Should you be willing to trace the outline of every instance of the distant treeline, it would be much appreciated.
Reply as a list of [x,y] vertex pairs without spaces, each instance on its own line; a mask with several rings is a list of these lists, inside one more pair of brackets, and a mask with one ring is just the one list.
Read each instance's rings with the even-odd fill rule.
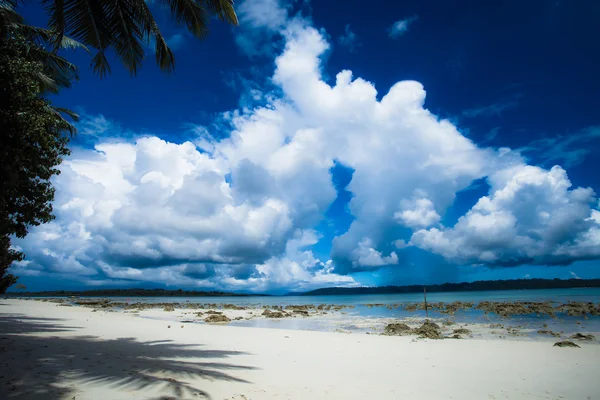
[[424,287],[430,292],[484,291],[507,290],[540,289],[575,288],[594,287],[600,287],[600,279],[570,279],[566,280],[554,279],[517,279],[515,280],[504,280],[482,281],[455,283],[448,283],[432,285],[387,286],[377,287],[335,287],[318,289],[302,293],[291,293],[291,295],[306,295],[310,296],[319,295],[345,295],[368,294],[384,294],[411,293],[422,292]]
[[132,289],[100,289],[80,291],[67,291],[63,290],[59,291],[23,292],[17,292],[13,291],[6,294],[9,296],[18,297],[50,297],[57,296],[102,297],[106,296],[123,297],[212,297],[235,296],[267,296],[265,295],[231,293],[216,291],[190,291],[186,290],[144,289],[130,288]]

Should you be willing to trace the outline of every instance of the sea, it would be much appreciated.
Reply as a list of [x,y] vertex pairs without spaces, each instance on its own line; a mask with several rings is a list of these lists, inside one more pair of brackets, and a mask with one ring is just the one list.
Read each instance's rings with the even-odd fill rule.
[[[589,332],[600,333],[600,316],[590,316],[586,318],[560,315],[556,318],[534,315],[523,315],[511,316],[508,320],[492,313],[486,314],[480,310],[461,310],[451,316],[431,310],[406,311],[402,305],[410,303],[422,302],[424,297],[423,293],[408,293],[404,294],[327,295],[323,296],[277,296],[217,297],[116,297],[111,299],[116,301],[162,303],[201,303],[232,304],[240,306],[260,306],[264,307],[311,304],[323,304],[350,305],[355,307],[343,309],[341,313],[332,313],[328,315],[310,318],[296,318],[275,320],[271,319],[256,319],[240,321],[232,321],[231,325],[267,328],[315,330],[320,331],[346,330],[354,332],[367,331],[373,328],[372,324],[364,324],[365,319],[371,321],[396,319],[400,320],[426,318],[449,318],[458,323],[508,323],[517,326],[530,327],[535,330],[546,324],[548,329],[566,332],[575,332],[584,329]],[[553,301],[556,305],[572,301],[600,303],[600,288],[574,288],[572,289],[548,289],[489,291],[441,292],[427,293],[427,302],[442,302],[467,301],[477,303],[483,301]]]

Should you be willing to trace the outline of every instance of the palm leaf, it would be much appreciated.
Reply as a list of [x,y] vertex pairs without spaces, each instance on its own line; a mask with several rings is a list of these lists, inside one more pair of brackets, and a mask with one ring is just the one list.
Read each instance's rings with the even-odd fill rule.
[[54,52],[58,49],[59,44],[60,44],[65,36],[66,25],[65,18],[64,4],[64,0],[43,0],[42,3],[45,6],[46,10],[49,14],[49,20],[48,24],[50,28],[55,32],[56,40],[54,44]]
[[56,81],[49,76],[43,72],[36,73],[34,78],[39,84],[42,92],[47,92],[58,93],[60,88]]
[[31,45],[27,50],[29,58],[33,61],[40,62],[44,68],[44,73],[54,81],[58,87],[70,87],[73,80],[78,80],[78,69],[76,66],[60,56],[54,53],[48,51],[36,45]]
[[220,20],[225,21],[233,25],[238,25],[239,23],[233,5],[234,4],[232,0],[202,0],[210,12],[216,15]]
[[63,117],[62,113],[69,115],[69,116],[74,115],[78,118],[78,115],[69,110],[62,108],[53,107],[48,103],[46,106],[48,111],[49,111],[55,115],[57,119],[61,122],[61,129],[67,130],[71,136],[75,135],[77,131],[74,125]]
[[108,15],[111,22],[111,31],[113,35],[114,48],[118,56],[126,68],[130,71],[131,75],[135,76],[139,67],[144,59],[144,48],[142,42],[144,39],[144,35],[140,27],[138,22],[140,15],[132,5],[131,1],[125,0],[112,0]]
[[[93,58],[91,64],[93,70],[101,77],[103,77],[110,73],[110,67],[104,52],[111,45],[112,37],[112,33],[110,29],[110,23],[107,17],[107,2],[96,0],[66,0],[63,7],[64,15],[64,24],[62,34],[67,27],[72,36],[84,44],[95,48],[99,51]],[[61,31],[55,32],[60,35]]]
[[208,33],[208,28],[210,17],[210,13],[204,5],[194,0],[162,0],[163,4],[169,7],[170,10],[177,23],[186,25],[189,31],[195,36],[199,38],[204,38]]
[[175,62],[173,54],[161,32],[153,16],[144,0],[135,0],[139,14],[139,21],[141,25],[144,38],[148,39],[149,37],[153,36],[155,40],[155,48],[156,62],[162,70],[168,73],[172,72],[175,66]]
[[41,46],[47,44],[52,44],[56,46],[55,49],[83,49],[89,53],[89,49],[81,43],[64,35],[59,43],[57,38],[57,34],[51,30],[20,23],[12,23],[7,25],[8,30],[13,34],[24,38]]
[[78,122],[80,119],[79,115],[71,110],[65,108],[59,107],[54,107],[54,109],[60,113],[68,115],[73,121]]

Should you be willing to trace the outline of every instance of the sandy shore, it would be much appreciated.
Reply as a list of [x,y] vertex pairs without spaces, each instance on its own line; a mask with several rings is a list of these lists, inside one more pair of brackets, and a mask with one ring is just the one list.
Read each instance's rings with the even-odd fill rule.
[[579,342],[581,348],[553,348],[553,341],[509,340],[440,340],[418,339],[408,336],[386,336],[253,328],[180,323],[180,314],[152,310],[153,319],[122,312],[95,311],[84,307],[64,307],[51,303],[11,299],[0,301],[0,398],[37,399],[249,399],[600,399],[600,344]]

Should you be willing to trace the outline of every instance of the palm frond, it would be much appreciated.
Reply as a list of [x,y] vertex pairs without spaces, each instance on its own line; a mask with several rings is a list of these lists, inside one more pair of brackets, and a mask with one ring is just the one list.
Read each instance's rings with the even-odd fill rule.
[[141,14],[135,9],[135,4],[127,0],[112,0],[108,13],[111,24],[111,31],[113,34],[113,45],[118,57],[133,76],[135,76],[139,67],[144,59],[144,47],[142,42],[144,41],[144,34],[140,28],[138,20]]
[[28,55],[31,60],[39,62],[44,66],[44,73],[54,81],[58,87],[66,88],[71,86],[71,82],[78,79],[78,69],[76,66],[57,54],[48,51],[36,45],[28,46]]
[[65,17],[64,4],[64,0],[43,0],[42,3],[49,15],[49,20],[48,24],[50,28],[55,34],[54,51],[56,52],[59,46],[62,42],[65,35],[66,26]]
[[[93,58],[91,64],[93,70],[101,77],[103,77],[110,73],[110,67],[107,59],[104,53],[111,44],[112,40],[112,34],[110,28],[110,23],[107,16],[108,2],[95,0],[66,0],[63,7],[64,13],[64,28],[62,32],[68,27],[70,34],[76,39],[84,44],[95,48],[99,51]],[[60,35],[61,31],[55,32]]]
[[208,33],[208,27],[211,15],[208,9],[201,3],[195,0],[161,0],[164,5],[168,6],[173,16],[178,24],[185,24],[190,32],[195,36],[199,38],[204,38]]
[[[91,66],[95,73],[103,77],[109,74],[111,70],[106,52],[109,48],[115,50],[117,56],[132,75],[136,75],[144,59],[144,42],[149,42],[151,38],[155,43],[156,62],[163,71],[170,72],[174,69],[175,63],[173,54],[166,41],[147,4],[148,0],[41,0],[49,16],[49,29],[24,28],[38,44],[42,42],[52,44],[54,54],[60,49],[87,46],[94,48],[97,52],[92,59]],[[161,4],[167,7],[177,23],[184,24],[193,35],[203,39],[209,32],[208,28],[212,15],[224,21],[237,25],[238,21],[233,5],[233,0],[156,0]],[[16,24],[24,24],[23,19],[14,11],[14,7],[20,0],[0,0],[0,28],[4,29],[7,23]]]
[[18,0],[0,0],[0,7],[2,8],[6,8],[15,9],[17,6],[19,2]]
[[65,119],[62,114],[66,114],[70,116],[73,114],[78,118],[77,114],[76,114],[69,110],[61,108],[54,107],[48,103],[46,106],[48,110],[55,115],[57,119],[61,122],[61,129],[67,130],[71,136],[75,135],[77,131],[76,127],[70,122]]
[[55,49],[83,49],[89,53],[89,49],[81,43],[73,39],[66,36],[63,36],[60,42],[58,42],[57,35],[53,30],[37,27],[21,23],[12,23],[7,25],[8,31],[15,35],[22,37],[29,41],[33,42],[40,46],[48,44],[56,45]]
[[63,36],[59,43],[59,49],[82,49],[86,51],[88,53],[90,53],[89,49],[82,43],[69,37],[65,36]]
[[59,107],[54,107],[54,109],[60,113],[68,115],[74,122],[78,122],[80,119],[79,115],[71,110],[65,108]]
[[175,66],[175,62],[173,54],[161,32],[153,16],[144,0],[137,0],[136,2],[140,15],[140,22],[145,39],[153,36],[155,40],[155,48],[156,62],[163,71],[168,73],[172,72]]
[[5,0],[0,0],[0,29],[3,35],[8,25],[18,23],[24,23],[24,18],[14,10],[14,6],[12,6],[10,2]]
[[47,92],[58,93],[60,88],[56,81],[49,76],[45,73],[40,71],[35,74],[34,78],[39,84],[42,92]]
[[234,8],[233,4],[234,4],[233,0],[202,0],[210,12],[216,15],[221,21],[225,21],[230,24],[235,25],[239,24]]
[[93,72],[100,76],[101,79],[111,73],[111,68],[109,63],[103,50],[98,52],[92,59],[90,66],[91,65]]

